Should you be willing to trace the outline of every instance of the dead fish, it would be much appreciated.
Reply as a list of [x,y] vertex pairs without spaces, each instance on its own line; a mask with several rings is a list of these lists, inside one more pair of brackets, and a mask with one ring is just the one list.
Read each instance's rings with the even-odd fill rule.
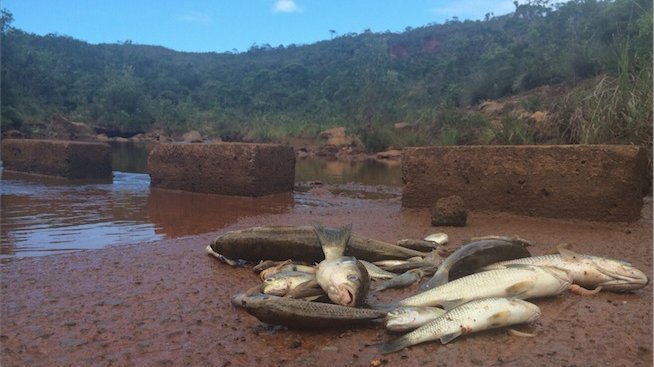
[[424,240],[416,239],[402,239],[395,242],[396,245],[402,247],[412,249],[418,251],[425,252],[429,252],[441,246],[436,242]]
[[[384,260],[372,262],[377,266],[383,269],[388,271],[392,268],[398,268],[404,266],[408,266],[411,268],[420,267],[420,263],[424,262],[424,256],[418,256],[402,260],[395,259],[393,260]],[[416,265],[412,267],[410,265],[406,265],[409,263]],[[426,255],[428,254],[423,254]]]
[[212,245],[208,245],[206,248],[207,253],[212,256],[231,266],[236,267],[241,267],[245,266],[246,262],[245,260],[240,259],[236,259],[236,260],[228,258],[217,252],[210,246]]
[[403,306],[388,312],[385,318],[384,323],[387,330],[398,332],[412,330],[424,325],[442,315],[446,312],[444,309],[436,307],[429,307],[425,306],[421,307]]
[[534,322],[541,314],[539,307],[531,303],[518,299],[496,298],[487,298],[467,303],[453,309],[423,326],[395,340],[378,346],[379,350],[384,354],[395,352],[416,344],[440,339],[442,344],[446,344],[459,336],[485,330],[523,323]]
[[[272,260],[283,260],[290,259],[301,262],[315,263],[324,259],[319,243],[312,226],[265,226],[263,227],[254,227],[225,233],[219,236],[209,245],[213,252],[229,259],[243,259],[249,261]],[[344,255],[366,260],[373,262],[388,259],[405,259],[417,256],[424,256],[424,253],[380,241],[353,235],[350,240]]]
[[435,267],[423,267],[409,270],[402,274],[398,275],[391,279],[386,280],[377,284],[374,290],[376,292],[392,288],[404,288],[419,282],[425,275],[431,274],[435,271]]
[[445,259],[440,265],[438,270],[431,279],[420,287],[420,290],[428,290],[446,283],[450,280],[456,279],[473,273],[484,266],[501,261],[510,260],[532,256],[525,247],[522,242],[515,242],[503,239],[485,239],[468,243],[462,246]]
[[315,281],[315,274],[295,271],[284,271],[276,273],[265,278],[261,287],[261,293],[279,296],[285,296],[304,283]]
[[311,302],[278,296],[258,294],[252,296],[240,295],[231,301],[240,304],[247,312],[256,317],[261,321],[269,324],[282,325],[294,328],[336,328],[349,327],[385,317],[385,312],[373,309],[349,307],[327,303]]
[[423,268],[433,268],[434,271],[430,272],[429,275],[433,275],[436,270],[437,266],[436,266],[430,261],[426,261],[422,260],[424,261],[407,262],[393,266],[387,268],[388,271],[394,273],[403,273],[414,269]]
[[448,235],[444,233],[434,233],[425,237],[424,240],[427,241],[436,243],[441,246],[442,246],[448,243],[449,239]]
[[323,249],[325,259],[318,264],[315,277],[318,283],[332,301],[336,304],[355,307],[363,304],[367,296],[370,285],[370,280],[365,266],[354,257],[343,255],[351,234],[351,225],[338,229],[331,229],[316,225],[315,233]]
[[580,254],[560,246],[558,248],[559,254],[543,255],[501,262],[485,266],[483,270],[500,269],[512,264],[520,264],[544,266],[552,266],[566,271],[571,278],[573,283],[585,288],[591,289],[600,287],[604,290],[619,292],[631,291],[645,287],[649,281],[647,275],[627,262],[602,257]]
[[376,265],[367,261],[358,259],[363,264],[366,269],[371,280],[386,279],[390,279],[396,276],[398,274],[392,273],[382,269]]
[[463,277],[399,301],[398,305],[409,306],[442,306],[447,310],[475,299],[494,297],[510,297],[523,299],[550,296],[556,295],[568,289],[571,283],[569,276],[565,271],[552,267],[545,267],[522,265],[514,265],[503,269],[491,270]]
[[289,260],[264,270],[260,272],[260,278],[263,280],[277,273],[291,271],[301,272],[306,273],[315,274],[316,270],[315,267],[301,264],[297,264]]

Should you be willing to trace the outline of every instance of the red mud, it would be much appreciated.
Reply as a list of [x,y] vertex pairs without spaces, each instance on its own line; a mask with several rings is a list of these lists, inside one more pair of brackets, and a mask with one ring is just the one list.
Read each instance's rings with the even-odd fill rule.
[[[219,233],[214,233],[164,241],[14,261],[1,265],[1,366],[131,366],[235,366],[248,365],[321,366],[368,365],[441,366],[493,365],[504,366],[652,366],[652,284],[632,294],[603,293],[588,298],[567,293],[557,297],[535,300],[544,314],[534,325],[518,328],[536,334],[534,338],[515,337],[500,329],[461,337],[446,345],[435,342],[422,344],[394,354],[380,355],[373,345],[395,337],[378,325],[349,330],[295,331],[266,326],[245,312],[230,305],[230,296],[257,284],[258,278],[249,268],[234,269],[207,255],[204,247]],[[317,222],[334,226],[352,222],[357,234],[391,242],[403,238],[420,238],[430,233],[443,231],[449,234],[451,244],[457,244],[467,237],[485,235],[517,235],[534,242],[533,254],[551,253],[560,242],[570,243],[579,252],[629,260],[652,277],[652,217],[633,223],[604,223],[532,218],[512,215],[474,212],[469,214],[467,226],[454,228],[431,227],[429,211],[400,209],[399,200],[362,200],[324,195],[319,198],[321,205],[298,205],[286,214],[266,214],[241,220],[228,226],[224,231],[266,224],[306,225]],[[382,292],[381,300],[396,299],[415,290],[415,286],[407,290]]]

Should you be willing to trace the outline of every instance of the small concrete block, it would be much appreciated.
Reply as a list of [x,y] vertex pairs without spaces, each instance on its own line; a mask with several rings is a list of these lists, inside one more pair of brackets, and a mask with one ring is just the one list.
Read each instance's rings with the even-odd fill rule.
[[439,199],[431,209],[431,221],[433,226],[458,226],[460,227],[465,226],[467,219],[467,212],[462,198],[456,195],[452,195],[444,198]]

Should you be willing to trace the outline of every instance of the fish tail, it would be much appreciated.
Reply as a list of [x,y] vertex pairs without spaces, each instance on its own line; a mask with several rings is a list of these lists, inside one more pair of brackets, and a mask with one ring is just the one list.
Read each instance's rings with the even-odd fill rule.
[[396,339],[386,343],[377,344],[377,347],[380,353],[385,354],[396,352],[408,347],[412,345],[410,339],[405,336],[403,336]]
[[334,259],[343,256],[347,244],[351,235],[352,225],[350,224],[338,229],[325,228],[318,224],[314,225],[314,230],[325,255],[325,259]]

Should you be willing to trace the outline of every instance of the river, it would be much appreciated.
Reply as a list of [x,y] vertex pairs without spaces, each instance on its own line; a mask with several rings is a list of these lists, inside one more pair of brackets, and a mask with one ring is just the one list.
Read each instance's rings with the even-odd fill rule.
[[253,198],[178,192],[149,188],[150,180],[146,166],[149,147],[125,143],[113,145],[113,179],[111,183],[75,182],[55,178],[0,171],[0,260],[7,261],[16,258],[100,248],[113,245],[131,244],[216,231],[247,216],[287,212],[300,205],[312,205],[306,192],[307,188],[324,183],[336,186],[390,187],[392,192],[402,184],[399,165],[391,165],[373,160],[350,162],[311,157],[296,160],[296,191],[289,193]]

